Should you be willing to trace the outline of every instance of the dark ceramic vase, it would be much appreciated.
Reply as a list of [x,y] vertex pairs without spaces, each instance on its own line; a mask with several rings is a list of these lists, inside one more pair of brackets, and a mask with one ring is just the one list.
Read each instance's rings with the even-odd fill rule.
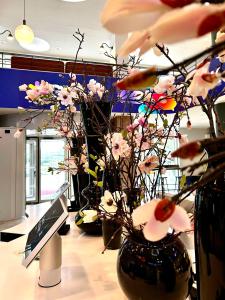
[[80,229],[88,234],[93,235],[101,235],[102,233],[102,222],[98,216],[93,222],[89,222],[87,223],[83,221],[84,212],[87,210],[98,210],[100,201],[101,199],[101,189],[94,184],[95,183],[90,183],[82,192],[83,197],[86,198],[87,204],[82,208],[79,211],[75,217],[75,223]]
[[[94,171],[97,165],[96,161],[91,158],[90,155],[97,156],[97,158],[101,158],[105,152],[105,147],[101,141],[102,135],[106,135],[108,131],[111,112],[111,103],[103,101],[94,101],[96,102],[81,103],[81,111],[85,132],[86,143],[88,156],[89,168]],[[97,176],[101,179],[103,174],[99,171]],[[94,178],[90,177],[90,181],[94,181]]]
[[111,219],[104,219],[102,222],[102,230],[104,245],[106,248],[107,249],[113,250],[115,249],[119,249],[121,245],[121,237],[122,229],[120,224]]
[[187,252],[179,237],[169,236],[159,242],[153,243],[147,241],[143,239],[138,240],[128,237],[124,242],[119,252],[117,263],[117,272],[120,285],[123,291],[129,300],[186,300],[188,295],[190,286],[192,285],[190,260]]
[[195,232],[196,270],[197,268],[198,296],[199,300],[225,300],[225,181],[222,188],[217,187],[215,184],[208,185],[199,191],[196,196]]
[[[195,205],[195,250],[196,262],[197,280],[198,300],[225,300],[225,182],[224,173],[215,180],[197,191]],[[225,150],[225,144],[223,140],[219,143],[213,143],[207,146],[206,150],[207,150],[209,156],[220,153]],[[225,103],[220,103],[215,105],[215,110],[220,121],[221,129],[225,130]],[[217,167],[219,164],[224,163],[224,159],[221,159],[209,164],[209,167]],[[217,124],[216,132],[219,136],[221,133]]]

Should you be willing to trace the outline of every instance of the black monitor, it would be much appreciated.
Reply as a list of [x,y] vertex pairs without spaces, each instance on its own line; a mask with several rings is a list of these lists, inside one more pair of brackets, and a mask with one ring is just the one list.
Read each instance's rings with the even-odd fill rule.
[[57,231],[65,221],[68,216],[68,211],[64,204],[62,199],[60,198],[67,189],[68,189],[69,185],[68,183],[64,183],[60,188],[55,195],[55,199],[51,206],[30,232],[29,232],[25,248],[25,256],[22,263],[27,268],[41,250],[49,240]]

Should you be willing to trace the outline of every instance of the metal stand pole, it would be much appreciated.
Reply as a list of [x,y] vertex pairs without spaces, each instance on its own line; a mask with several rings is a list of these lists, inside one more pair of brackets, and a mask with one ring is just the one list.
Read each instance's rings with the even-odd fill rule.
[[52,236],[52,237],[47,243],[41,251],[40,254],[40,259],[39,264],[40,270],[39,285],[46,288],[48,287],[52,287],[60,283],[61,281],[61,274],[62,252],[62,243],[61,238],[57,233]]

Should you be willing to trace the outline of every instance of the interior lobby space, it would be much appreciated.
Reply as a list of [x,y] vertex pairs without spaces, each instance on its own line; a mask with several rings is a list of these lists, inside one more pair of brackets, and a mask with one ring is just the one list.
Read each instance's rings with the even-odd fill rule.
[[0,0],[0,187],[0,300],[225,300],[225,81],[225,0],[108,0]]

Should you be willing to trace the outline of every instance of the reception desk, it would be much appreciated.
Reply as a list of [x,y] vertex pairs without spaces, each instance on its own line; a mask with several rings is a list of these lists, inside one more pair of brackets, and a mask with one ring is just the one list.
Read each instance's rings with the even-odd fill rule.
[[74,214],[71,213],[67,221],[72,225],[70,231],[67,236],[62,236],[62,253],[63,258],[62,265],[62,280],[60,284],[52,288],[42,288],[38,286],[39,266],[39,261],[33,261],[28,269],[24,268],[21,263],[27,234],[36,222],[45,212],[49,204],[42,204],[31,207],[28,211],[29,218],[18,225],[4,231],[25,234],[25,235],[8,243],[0,242],[0,299],[9,300],[71,300],[123,300],[127,299],[121,291],[117,281],[116,268],[117,250],[108,250],[102,255],[103,245],[102,237],[91,237],[81,233],[73,223]]

